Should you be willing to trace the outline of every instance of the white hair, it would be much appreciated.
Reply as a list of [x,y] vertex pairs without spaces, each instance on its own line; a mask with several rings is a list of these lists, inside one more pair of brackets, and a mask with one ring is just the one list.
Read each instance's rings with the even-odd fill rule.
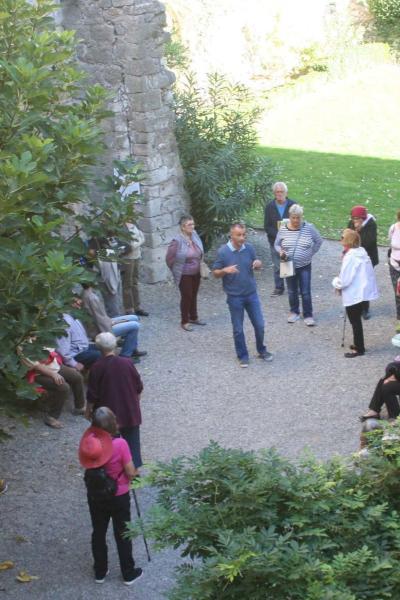
[[283,182],[277,182],[272,185],[272,190],[275,194],[275,192],[278,187],[283,188],[283,189],[286,195],[288,191],[288,189],[287,185]]
[[303,217],[304,212],[303,207],[298,204],[293,204],[289,209],[289,215],[300,216],[298,217]]
[[108,332],[104,332],[97,335],[95,339],[96,346],[103,352],[111,352],[116,348],[117,344],[117,339],[112,333]]

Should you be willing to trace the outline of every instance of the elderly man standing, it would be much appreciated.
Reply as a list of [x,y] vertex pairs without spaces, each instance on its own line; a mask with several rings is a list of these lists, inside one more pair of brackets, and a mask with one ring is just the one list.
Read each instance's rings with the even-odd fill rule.
[[142,420],[140,406],[140,395],[143,389],[143,385],[140,376],[132,362],[128,357],[115,356],[115,351],[117,344],[116,338],[112,333],[104,332],[96,336],[95,342],[103,356],[91,367],[88,383],[86,417],[91,420],[93,411],[100,407],[108,407],[116,416],[120,434],[127,442],[130,448],[135,468],[139,469],[142,465],[140,442],[140,425]]
[[289,218],[289,209],[295,202],[287,198],[288,188],[284,182],[276,182],[272,187],[275,199],[265,205],[264,220],[264,229],[267,235],[268,241],[270,246],[271,258],[273,265],[274,280],[275,286],[273,291],[270,297],[281,296],[284,292],[284,279],[280,277],[280,258],[279,254],[274,247],[276,237],[283,220]]
[[264,321],[259,298],[257,292],[254,270],[262,267],[261,261],[257,259],[253,246],[246,242],[246,226],[241,223],[233,223],[230,229],[230,241],[219,249],[216,261],[213,266],[213,273],[216,278],[222,278],[223,287],[227,297],[227,301],[231,316],[236,353],[241,367],[246,368],[249,364],[249,355],[247,350],[243,328],[244,313],[245,309],[255,330],[256,345],[259,358],[267,362],[273,361],[273,355],[267,351],[264,341]]

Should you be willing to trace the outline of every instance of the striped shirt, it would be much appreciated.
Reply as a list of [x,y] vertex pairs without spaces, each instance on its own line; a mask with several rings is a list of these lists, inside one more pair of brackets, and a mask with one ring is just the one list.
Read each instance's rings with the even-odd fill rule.
[[295,268],[303,267],[310,264],[313,256],[320,248],[323,240],[315,227],[307,222],[303,222],[300,230],[292,230],[288,228],[286,224],[282,225],[277,235],[274,246],[277,252],[284,250],[289,260],[293,260]]

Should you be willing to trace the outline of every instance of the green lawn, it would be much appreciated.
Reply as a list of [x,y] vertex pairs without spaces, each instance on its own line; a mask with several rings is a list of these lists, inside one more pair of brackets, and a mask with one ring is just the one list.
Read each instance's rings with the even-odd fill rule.
[[[271,158],[279,170],[277,178],[288,183],[290,196],[305,206],[305,218],[316,225],[326,237],[337,238],[341,229],[346,225],[351,205],[365,204],[378,221],[379,241],[385,245],[388,226],[393,222],[400,205],[400,66],[389,62],[382,45],[370,45],[360,48],[355,58],[347,57],[348,63],[344,72],[314,73],[271,93],[259,128],[260,152]],[[262,227],[262,207],[248,214],[248,222]]]
[[[259,152],[271,158],[280,170],[277,179],[285,181],[289,189],[289,197],[299,202],[305,208],[305,219],[315,224],[322,234],[326,237],[337,239],[341,231],[347,224],[351,207],[356,204],[364,204],[377,219],[380,243],[387,244],[387,231],[391,223],[395,222],[397,210],[400,210],[400,161],[367,157],[276,148],[263,148]],[[259,227],[263,227],[263,208],[259,207],[250,212],[247,218],[248,223]]]

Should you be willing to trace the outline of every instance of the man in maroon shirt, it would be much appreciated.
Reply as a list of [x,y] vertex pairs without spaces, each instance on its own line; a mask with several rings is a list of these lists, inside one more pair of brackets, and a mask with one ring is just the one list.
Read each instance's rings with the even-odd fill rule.
[[101,351],[103,356],[91,367],[88,383],[86,417],[90,420],[95,409],[104,406],[110,408],[116,416],[119,429],[121,436],[128,442],[136,469],[142,466],[140,446],[140,425],[142,420],[140,406],[140,395],[143,389],[143,385],[139,374],[130,358],[115,355],[115,349],[117,345],[116,337],[111,333],[106,332],[98,334],[95,340],[96,345]]

